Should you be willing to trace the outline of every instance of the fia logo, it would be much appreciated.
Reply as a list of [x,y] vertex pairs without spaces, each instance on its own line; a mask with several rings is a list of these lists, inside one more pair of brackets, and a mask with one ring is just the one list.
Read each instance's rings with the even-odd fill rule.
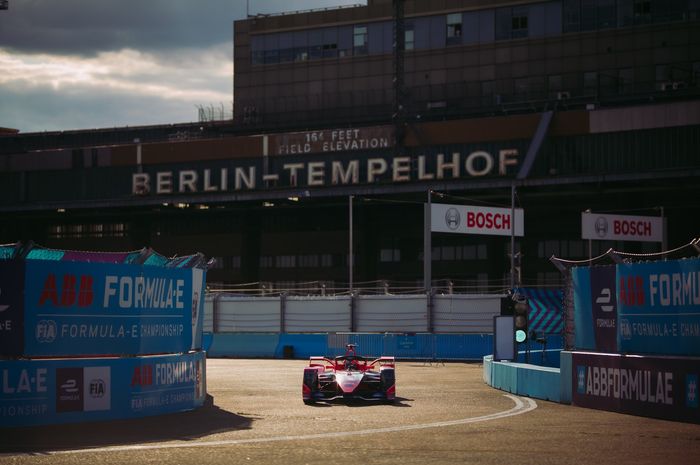
[[586,366],[577,366],[577,390],[579,394],[585,394],[586,388]]
[[105,387],[105,382],[101,379],[92,379],[89,383],[89,395],[93,398],[100,398],[104,397],[106,388]]
[[35,335],[38,342],[41,343],[52,343],[56,339],[57,331],[57,326],[54,320],[40,320],[37,322]]
[[611,297],[611,288],[602,288],[600,295],[596,299],[596,304],[599,304],[602,312],[612,312],[614,309],[614,304],[611,305],[612,298]]
[[686,406],[692,408],[699,408],[698,389],[698,374],[687,374],[686,377]]
[[623,340],[630,340],[632,336],[632,333],[631,326],[628,319],[620,319],[619,323],[620,327],[620,334]]

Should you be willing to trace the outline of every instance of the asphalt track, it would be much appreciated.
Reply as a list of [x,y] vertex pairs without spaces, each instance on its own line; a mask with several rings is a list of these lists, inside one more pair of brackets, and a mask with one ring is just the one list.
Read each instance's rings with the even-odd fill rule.
[[338,402],[308,406],[301,402],[301,374],[306,361],[208,359],[207,380],[211,403],[199,411],[127,421],[32,428],[0,429],[0,464],[178,464],[261,463],[293,465],[300,464],[424,464],[428,463],[529,464],[700,464],[700,426],[597,411],[507,395],[483,384],[480,364],[401,362],[397,365],[398,401],[392,405]]

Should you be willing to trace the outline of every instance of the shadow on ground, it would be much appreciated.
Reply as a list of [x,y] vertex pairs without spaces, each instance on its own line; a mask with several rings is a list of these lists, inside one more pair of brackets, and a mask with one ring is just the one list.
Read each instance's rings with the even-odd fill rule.
[[394,401],[369,401],[357,399],[336,399],[325,401],[319,401],[307,404],[310,407],[331,407],[335,405],[341,405],[351,407],[366,407],[375,406],[379,404],[395,407],[411,407],[411,404],[407,403],[414,400],[401,397],[396,397]]
[[193,411],[134,419],[102,422],[11,428],[0,428],[0,453],[38,453],[60,450],[115,446],[177,440],[194,440],[221,431],[250,429],[254,419],[238,415],[221,409],[213,404],[213,398],[208,395],[204,407]]

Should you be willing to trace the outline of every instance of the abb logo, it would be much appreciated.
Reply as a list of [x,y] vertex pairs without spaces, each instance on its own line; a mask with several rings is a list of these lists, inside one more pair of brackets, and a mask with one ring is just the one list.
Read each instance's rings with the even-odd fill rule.
[[641,221],[615,220],[613,223],[613,231],[615,235],[627,235],[649,237],[652,235],[652,225],[650,221]]
[[139,385],[142,386],[152,386],[153,382],[153,365],[144,365],[135,367],[132,377],[131,384],[132,387]]
[[644,281],[641,276],[629,276],[625,277],[621,277],[619,283],[618,298],[621,303],[626,306],[642,306],[645,304]]
[[69,307],[77,304],[78,307],[88,307],[92,304],[94,297],[92,276],[86,275],[81,275],[78,283],[78,279],[75,275],[67,274],[63,275],[62,284],[59,291],[55,274],[49,273],[45,281],[43,288],[39,298],[39,306],[43,306],[48,302],[57,307]]
[[498,213],[488,213],[468,211],[467,216],[467,227],[472,228],[481,228],[501,230],[511,230],[511,216],[509,215]]

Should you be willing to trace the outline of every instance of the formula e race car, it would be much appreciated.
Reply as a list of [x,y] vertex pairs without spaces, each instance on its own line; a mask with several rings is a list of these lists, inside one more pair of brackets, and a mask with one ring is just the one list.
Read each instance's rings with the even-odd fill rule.
[[331,359],[324,357],[310,357],[309,366],[304,369],[302,392],[303,401],[308,404],[317,401],[327,401],[337,399],[351,399],[374,400],[391,402],[395,400],[396,391],[395,384],[395,357],[381,357],[374,360],[355,355],[355,344],[347,344],[345,355]]

